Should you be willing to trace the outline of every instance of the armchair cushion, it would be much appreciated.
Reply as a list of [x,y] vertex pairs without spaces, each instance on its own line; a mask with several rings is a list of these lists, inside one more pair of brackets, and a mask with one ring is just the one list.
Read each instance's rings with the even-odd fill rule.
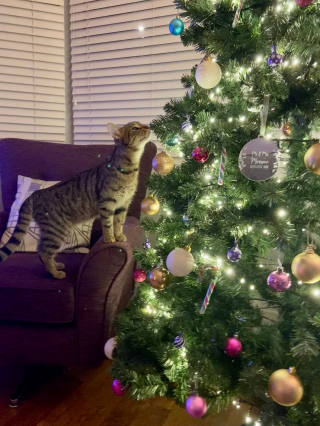
[[56,260],[65,263],[66,267],[66,278],[62,280],[55,280],[46,272],[44,267],[39,258],[37,253],[17,253],[10,256],[5,262],[1,264],[0,273],[0,320],[32,322],[47,323],[69,323],[74,320],[75,308],[75,289],[79,268],[86,254],[74,253],[66,253],[58,255]]

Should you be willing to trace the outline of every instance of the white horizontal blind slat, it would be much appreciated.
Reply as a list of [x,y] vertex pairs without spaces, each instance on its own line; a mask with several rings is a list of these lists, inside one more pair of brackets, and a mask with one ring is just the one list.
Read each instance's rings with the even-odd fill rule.
[[59,142],[65,142],[65,81],[64,58],[64,0],[0,0],[0,138],[7,137],[14,137]]

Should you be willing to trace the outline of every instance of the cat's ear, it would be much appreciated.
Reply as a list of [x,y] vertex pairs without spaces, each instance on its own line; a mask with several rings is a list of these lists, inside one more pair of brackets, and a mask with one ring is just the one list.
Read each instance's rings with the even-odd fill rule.
[[121,129],[116,125],[112,123],[107,123],[107,127],[108,131],[112,136],[115,139],[120,139],[121,137]]

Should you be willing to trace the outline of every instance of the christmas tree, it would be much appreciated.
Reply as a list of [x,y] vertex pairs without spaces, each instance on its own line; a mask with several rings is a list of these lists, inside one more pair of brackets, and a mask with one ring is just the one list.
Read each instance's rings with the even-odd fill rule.
[[[202,398],[187,408],[190,415],[201,416],[206,413],[205,400],[209,413],[246,402],[259,408],[260,416],[255,425],[320,425],[320,419],[320,309],[320,259],[316,253],[316,245],[320,245],[320,146],[314,138],[320,114],[320,91],[319,80],[320,50],[319,35],[320,7],[316,0],[277,1],[273,0],[247,0],[239,5],[230,0],[180,0],[175,2],[183,20],[192,22],[181,34],[182,46],[192,45],[203,54],[204,60],[181,79],[187,93],[182,100],[171,100],[164,108],[165,114],[153,121],[152,128],[167,152],[154,160],[155,172],[149,180],[149,194],[159,201],[162,212],[157,222],[148,217],[143,220],[144,229],[157,237],[157,244],[136,250],[136,258],[142,271],[136,271],[136,280],[141,282],[137,294],[123,315],[119,315],[117,327],[119,340],[114,355],[113,374],[137,400],[166,395],[182,404],[195,393]],[[184,161],[170,172],[170,150],[179,152]],[[144,212],[153,213],[150,209],[155,200],[150,197],[143,206]],[[182,26],[176,25],[177,33],[182,32]]]

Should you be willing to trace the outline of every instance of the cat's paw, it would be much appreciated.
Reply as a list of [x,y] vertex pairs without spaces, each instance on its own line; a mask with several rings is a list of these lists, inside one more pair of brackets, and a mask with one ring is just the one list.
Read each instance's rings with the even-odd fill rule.
[[118,234],[120,235],[116,235],[115,237],[118,242],[124,242],[128,239],[127,238],[124,234]]
[[65,269],[65,264],[61,263],[57,263],[56,261],[55,265],[57,270],[60,270]]
[[108,244],[113,243],[116,241],[115,237],[104,237],[104,243]]
[[55,271],[50,273],[52,274],[54,278],[59,279],[64,279],[66,277],[66,273],[62,271]]

